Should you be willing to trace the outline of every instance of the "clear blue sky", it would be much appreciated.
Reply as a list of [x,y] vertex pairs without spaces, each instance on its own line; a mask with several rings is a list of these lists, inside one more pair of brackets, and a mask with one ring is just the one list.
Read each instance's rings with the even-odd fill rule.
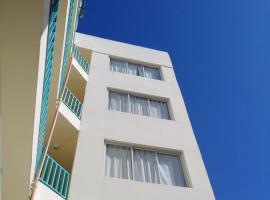
[[85,17],[80,20],[78,31],[84,33],[161,50],[169,51],[193,127],[213,188],[217,200],[270,200],[270,194],[270,0],[135,0],[131,1],[125,0],[86,0]]

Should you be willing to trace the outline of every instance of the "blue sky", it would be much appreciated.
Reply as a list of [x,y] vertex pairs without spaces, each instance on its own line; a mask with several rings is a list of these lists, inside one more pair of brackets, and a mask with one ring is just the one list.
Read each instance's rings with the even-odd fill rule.
[[270,194],[270,59],[270,0],[264,0],[138,0],[134,1],[120,0],[107,1],[103,0],[86,0],[86,6],[84,18],[79,21],[78,32],[134,44],[169,52],[173,63],[176,74],[187,108],[189,115],[209,176],[217,200],[270,200]]

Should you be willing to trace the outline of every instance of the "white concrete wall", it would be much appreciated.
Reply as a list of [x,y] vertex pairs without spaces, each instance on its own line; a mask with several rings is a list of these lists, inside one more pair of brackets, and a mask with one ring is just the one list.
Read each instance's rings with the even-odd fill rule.
[[62,102],[61,101],[59,107],[59,111],[74,127],[75,128],[77,129],[75,130],[79,130],[80,126],[80,121],[74,113]]
[[36,192],[34,200],[63,200],[65,199],[60,196],[60,195],[56,193],[48,187],[42,183],[38,181],[37,186]]
[[100,38],[93,36],[83,34],[79,33],[76,33],[75,37],[76,45],[83,48],[88,49],[90,49],[96,52],[103,53],[122,58],[127,58],[131,60],[143,61],[149,63],[166,66],[171,67],[172,67],[172,64],[170,60],[169,56],[167,52],[160,51],[138,46],[128,44]]
[[[189,200],[215,200],[207,175],[192,129],[175,75],[170,63],[171,63],[167,53],[134,46],[83,35],[79,34],[76,39],[77,45],[90,49],[96,50],[99,52],[93,52],[87,86],[77,147],[71,181],[69,199],[76,200],[76,199],[85,200],[90,199],[103,200],[107,199],[114,200],[136,200],[140,199],[145,200],[165,200],[163,199],[176,200],[182,199]],[[115,179],[104,176],[105,158],[105,140],[110,140],[156,148],[164,148],[183,152],[187,169],[187,173],[191,181],[192,188],[188,188],[137,182],[130,180]],[[112,111],[108,111],[108,87],[155,97],[169,99],[173,120],[166,120]],[[161,65],[161,70],[164,81],[155,80],[134,76],[112,72],[109,71],[109,57],[107,54],[120,57],[151,64],[157,64]]]

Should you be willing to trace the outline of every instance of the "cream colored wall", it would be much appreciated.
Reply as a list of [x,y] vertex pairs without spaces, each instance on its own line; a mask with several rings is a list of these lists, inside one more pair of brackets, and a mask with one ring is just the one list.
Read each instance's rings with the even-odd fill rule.
[[[120,200],[127,200],[149,199],[162,200],[166,199],[175,200],[181,199],[190,200],[215,200],[207,175],[192,129],[178,85],[167,53],[149,49],[106,40],[89,36],[78,34],[76,41],[77,45],[99,51],[92,54],[91,64],[84,102],[82,117],[71,182],[69,197],[73,200],[78,199],[85,200],[90,198],[101,200],[105,199]],[[111,140],[138,145],[157,148],[164,148],[183,152],[188,172],[191,182],[192,188],[187,188],[152,184],[119,179],[115,179],[104,176],[105,140]],[[112,111],[108,111],[108,87],[136,93],[143,94],[157,98],[162,98],[169,99],[171,109],[173,116],[173,120],[166,120]],[[109,57],[107,54],[152,64],[160,64],[164,81],[155,80],[134,76],[112,72],[109,71]]]
[[[1,111],[0,113],[0,200],[2,199],[1,197],[2,195],[1,196],[2,190],[2,133],[1,118]],[[0,93],[1,95],[1,90]]]
[[42,16],[43,21],[42,23],[44,28],[43,31],[41,35],[39,53],[40,51],[39,58],[37,84],[36,95],[35,106],[34,125],[33,123],[34,129],[33,134],[32,151],[31,174],[30,172],[29,182],[31,185],[31,182],[34,178],[35,171],[36,167],[36,163],[37,149],[39,130],[40,118],[41,107],[42,97],[43,89],[42,91],[43,85],[45,67],[46,53],[47,42],[48,26],[47,27],[49,15],[50,4],[48,1],[44,1],[44,7],[43,18]]
[[1,1],[1,19],[2,21],[1,28],[1,102],[3,151],[2,152],[3,159],[2,194],[2,199],[9,200],[28,199],[29,190],[30,174],[32,155],[32,149],[35,109],[37,89],[37,82],[38,78],[40,46],[41,42],[41,35],[47,30],[43,25],[43,15],[50,10],[45,9],[44,4],[49,1],[37,1],[32,0],[28,1]]

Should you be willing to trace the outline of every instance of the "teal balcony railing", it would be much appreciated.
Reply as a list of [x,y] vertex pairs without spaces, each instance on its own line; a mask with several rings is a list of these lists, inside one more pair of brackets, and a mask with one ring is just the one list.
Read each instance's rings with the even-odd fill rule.
[[51,157],[48,155],[46,155],[45,161],[43,166],[40,178],[40,181],[46,185],[55,192],[61,196],[66,199],[67,197],[68,189],[69,185],[69,181],[70,175],[68,171],[67,171],[60,165]]
[[86,73],[88,74],[89,70],[89,63],[87,61],[80,53],[77,49],[75,45],[73,45],[72,52],[74,57],[78,62]]
[[50,11],[48,25],[47,45],[46,50],[46,56],[45,67],[43,84],[42,99],[41,105],[40,120],[39,128],[38,141],[37,149],[36,166],[36,172],[39,167],[41,158],[43,152],[43,148],[45,137],[45,132],[47,119],[48,103],[50,91],[51,77],[51,72],[54,54],[55,38],[56,32],[56,28],[58,13],[58,8],[59,0],[52,0],[50,4]]
[[72,19],[74,4],[74,0],[70,0],[69,9],[68,19],[66,31],[66,36],[65,41],[64,52],[62,64],[62,67],[60,80],[59,95],[60,95],[63,90],[64,86],[64,81],[66,73],[66,69],[68,64],[68,59],[70,52],[70,47],[72,47],[71,44],[70,39],[70,35],[71,37],[73,36],[71,32],[72,24]]
[[71,91],[67,88],[66,89],[65,87],[64,92],[63,100],[62,100],[67,107],[80,119],[81,117],[82,108],[82,104]]

